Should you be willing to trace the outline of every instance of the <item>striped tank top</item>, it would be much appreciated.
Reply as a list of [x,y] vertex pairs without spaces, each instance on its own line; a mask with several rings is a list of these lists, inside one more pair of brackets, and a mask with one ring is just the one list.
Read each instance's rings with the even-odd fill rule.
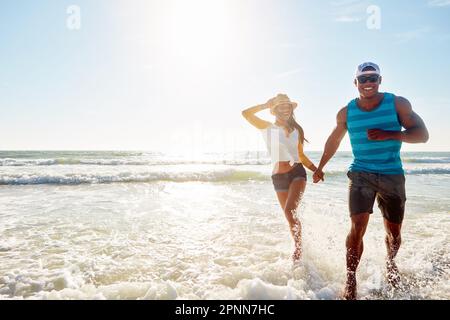
[[384,98],[378,107],[371,111],[363,111],[357,104],[357,99],[352,100],[347,107],[347,125],[351,143],[354,158],[353,162],[350,166],[349,170],[353,172],[365,172],[391,175],[400,174],[404,174],[400,154],[402,142],[397,140],[375,141],[368,140],[367,134],[367,130],[372,129],[378,129],[390,131],[401,131],[402,128],[399,122],[395,106],[395,96],[390,93],[384,93]]

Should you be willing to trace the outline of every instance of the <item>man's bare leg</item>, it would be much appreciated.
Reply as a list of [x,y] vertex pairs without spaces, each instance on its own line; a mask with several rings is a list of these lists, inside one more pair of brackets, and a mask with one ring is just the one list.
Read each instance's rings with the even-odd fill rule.
[[401,230],[402,224],[398,224],[392,223],[385,219],[384,220],[384,224],[386,232],[386,236],[385,240],[387,251],[387,258],[386,262],[387,272],[387,279],[388,283],[394,287],[398,287],[400,279],[400,275],[397,267],[394,260],[399,250],[401,243]]
[[351,228],[350,232],[347,237],[346,242],[347,253],[346,257],[347,265],[347,280],[344,292],[343,298],[347,300],[355,300],[357,296],[357,290],[356,271],[360,261],[363,251],[364,246],[363,243],[363,238],[366,231],[369,220],[370,214],[368,213],[364,213],[360,214],[351,216]]

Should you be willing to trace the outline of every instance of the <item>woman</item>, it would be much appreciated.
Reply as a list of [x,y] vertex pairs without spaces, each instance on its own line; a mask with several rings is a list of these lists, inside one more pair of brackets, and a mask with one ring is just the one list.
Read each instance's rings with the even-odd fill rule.
[[[291,233],[295,243],[295,248],[293,258],[294,262],[300,260],[302,254],[301,235],[301,224],[296,213],[306,186],[307,175],[303,166],[314,172],[318,169],[303,153],[303,143],[306,141],[302,127],[296,122],[293,111],[297,107],[297,103],[291,102],[287,95],[283,94],[279,94],[274,98],[270,99],[267,103],[253,107],[243,111],[242,113],[246,120],[251,124],[262,131],[269,152],[271,156],[274,167],[272,174],[272,180],[280,204],[288,221]],[[263,120],[254,114],[265,109],[270,109],[272,115],[276,117],[275,123],[271,123]]]

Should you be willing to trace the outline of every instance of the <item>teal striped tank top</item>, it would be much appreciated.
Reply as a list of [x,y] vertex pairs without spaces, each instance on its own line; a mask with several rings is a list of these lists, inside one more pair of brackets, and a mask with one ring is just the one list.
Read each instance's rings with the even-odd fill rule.
[[395,106],[395,96],[390,93],[384,93],[384,98],[378,107],[371,111],[363,111],[357,104],[357,99],[352,100],[347,107],[347,125],[351,143],[354,159],[349,170],[353,172],[365,172],[392,175],[399,174],[404,174],[400,154],[402,142],[397,140],[377,141],[369,141],[367,135],[367,130],[372,129],[380,129],[390,131],[401,131],[402,128],[399,122]]

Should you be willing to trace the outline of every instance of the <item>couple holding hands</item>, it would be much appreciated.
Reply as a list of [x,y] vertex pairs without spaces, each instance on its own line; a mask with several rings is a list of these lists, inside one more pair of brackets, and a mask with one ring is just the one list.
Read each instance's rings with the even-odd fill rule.
[[[304,192],[307,178],[305,167],[313,172],[313,183],[324,181],[324,167],[335,154],[344,136],[348,131],[354,158],[347,174],[349,181],[349,207],[351,223],[350,231],[346,239],[347,280],[343,295],[343,299],[357,299],[356,271],[363,252],[363,239],[376,198],[383,216],[386,233],[385,241],[387,250],[386,266],[387,270],[386,278],[389,284],[395,287],[399,284],[400,276],[394,259],[401,245],[401,229],[404,216],[406,198],[404,173],[400,156],[402,143],[424,143],[428,141],[428,131],[423,121],[412,109],[410,102],[405,98],[389,93],[378,92],[382,79],[379,65],[368,61],[357,67],[354,83],[359,92],[359,96],[338,112],[336,125],[327,141],[318,167],[317,168],[303,152],[303,146],[306,140],[304,131],[295,118],[294,111],[298,105],[290,100],[286,94],[280,94],[266,103],[245,110],[241,112],[247,121],[262,132],[274,166],[272,180],[280,205],[288,221],[295,246],[293,261],[300,261],[302,254],[301,223],[296,214]],[[256,112],[268,109],[275,118],[275,123],[268,122],[256,116]]]

